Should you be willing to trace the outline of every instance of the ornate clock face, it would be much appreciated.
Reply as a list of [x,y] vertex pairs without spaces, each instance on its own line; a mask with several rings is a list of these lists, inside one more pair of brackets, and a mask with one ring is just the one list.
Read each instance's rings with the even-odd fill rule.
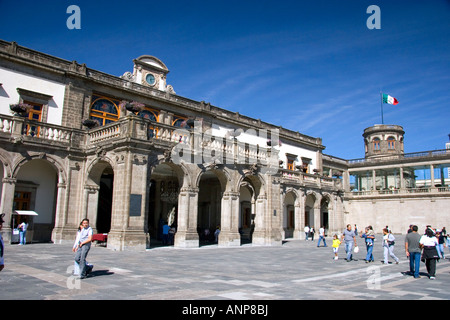
[[153,86],[156,82],[156,80],[154,76],[155,75],[149,74],[147,74],[145,79],[148,84]]

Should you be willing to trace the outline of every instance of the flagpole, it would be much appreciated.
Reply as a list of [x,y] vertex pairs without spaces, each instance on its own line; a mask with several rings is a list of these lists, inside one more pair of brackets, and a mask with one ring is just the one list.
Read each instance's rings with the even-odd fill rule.
[[384,124],[383,109],[383,98],[382,91],[380,91],[380,96],[381,108],[381,112],[382,124]]

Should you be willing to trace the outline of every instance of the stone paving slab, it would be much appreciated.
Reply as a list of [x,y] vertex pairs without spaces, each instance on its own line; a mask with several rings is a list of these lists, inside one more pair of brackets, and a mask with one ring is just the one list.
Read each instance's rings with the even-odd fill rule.
[[[5,249],[5,268],[0,274],[0,300],[200,300],[254,301],[285,300],[439,300],[448,300],[450,296],[450,260],[442,259],[437,264],[436,280],[427,279],[425,265],[421,263],[421,279],[416,279],[404,274],[410,268],[404,252],[403,242],[404,236],[397,235],[395,254],[401,259],[399,264],[382,265],[382,249],[380,241],[375,242],[374,252],[375,262],[366,264],[364,260],[366,250],[362,239],[357,239],[361,251],[354,256],[359,260],[346,262],[343,244],[340,248],[339,260],[335,261],[331,246],[318,248],[315,241],[296,240],[286,241],[280,246],[267,247],[247,245],[231,248],[219,248],[215,245],[186,249],[170,247],[160,247],[140,252],[130,251],[116,252],[100,246],[92,246],[87,260],[95,266],[89,278],[80,280],[71,275],[74,255],[70,245],[47,244],[7,245]],[[331,238],[326,242],[331,245]]]

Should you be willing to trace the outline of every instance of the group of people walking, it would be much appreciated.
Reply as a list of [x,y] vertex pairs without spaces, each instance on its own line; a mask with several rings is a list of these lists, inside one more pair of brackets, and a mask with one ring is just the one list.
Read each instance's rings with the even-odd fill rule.
[[[410,269],[409,274],[414,276],[414,278],[420,278],[419,270],[421,261],[425,263],[429,278],[435,280],[436,272],[436,263],[440,258],[444,258],[444,247],[449,245],[450,240],[447,236],[445,227],[440,230],[433,229],[431,226],[427,226],[423,235],[419,234],[417,225],[411,225],[405,239],[405,252],[410,261]],[[340,239],[337,234],[334,235],[332,244],[334,255],[334,259],[338,261],[338,252],[340,244],[343,242],[345,246],[346,257],[346,261],[349,262],[353,260],[353,253],[358,253],[357,240],[358,234],[356,224],[354,230],[349,223],[343,232]],[[382,231],[383,233],[382,243],[383,249],[383,264],[389,264],[389,257],[393,258],[397,265],[400,259],[394,254],[394,248],[396,240],[387,225]],[[364,238],[367,252],[365,259],[366,263],[374,262],[373,250],[375,241],[375,233],[372,226],[367,226],[364,231],[358,236]]]
[[418,227],[415,225],[411,225],[405,240],[405,251],[410,260],[410,274],[414,276],[414,278],[420,278],[419,270],[420,268],[420,261],[425,262],[426,268],[430,279],[435,279],[436,273],[436,263],[441,258],[445,258],[443,249],[446,244],[445,243],[448,239],[445,227],[441,230],[434,229],[429,225],[427,226],[423,235],[418,234]]

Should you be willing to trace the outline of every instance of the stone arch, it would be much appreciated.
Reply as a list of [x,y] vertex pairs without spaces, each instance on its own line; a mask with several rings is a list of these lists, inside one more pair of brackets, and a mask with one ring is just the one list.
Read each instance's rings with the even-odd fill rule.
[[284,204],[285,199],[288,194],[292,194],[294,198],[295,201],[294,202],[295,205],[300,205],[300,203],[301,193],[296,189],[292,187],[288,187],[288,189],[287,187],[284,193],[283,191],[283,197],[282,201]]
[[114,162],[108,157],[105,156],[91,161],[86,168],[85,181],[83,191],[83,207],[77,221],[80,221],[84,218],[89,218],[91,227],[94,229],[94,232],[107,233],[111,230],[111,222],[113,217],[114,187],[114,179],[115,169]]
[[317,228],[315,218],[315,210],[317,207],[317,203],[319,198],[319,194],[316,192],[312,190],[308,190],[305,195],[305,204],[304,208],[305,226],[310,226],[308,227],[314,226],[314,228]]
[[266,219],[265,219],[267,207],[267,196],[264,187],[265,185],[264,180],[261,175],[243,174],[238,181],[239,191],[240,217],[239,226],[241,230],[242,240],[245,241],[250,241],[254,244],[264,244],[266,240],[265,223]]
[[281,230],[282,238],[294,238],[300,234],[295,232],[298,227],[298,221],[296,221],[298,218],[298,210],[300,206],[300,196],[297,190],[289,186],[282,194],[282,223]]
[[18,173],[23,166],[27,163],[34,160],[43,160],[47,162],[56,172],[58,176],[58,183],[65,183],[67,180],[67,175],[66,171],[64,167],[60,162],[58,158],[57,158],[52,155],[49,155],[40,153],[38,154],[34,154],[29,157],[25,157],[21,156],[12,166],[11,171],[11,177],[16,178]]
[[115,167],[114,162],[111,158],[105,156],[100,158],[96,158],[90,161],[86,167],[85,173],[85,184],[93,183],[97,183],[99,178],[100,177],[102,172],[107,166],[111,167],[113,171],[115,171]]
[[265,195],[264,186],[265,188],[265,180],[263,176],[259,174],[254,175],[250,174],[242,174],[236,181],[234,185],[235,189],[235,190],[239,190],[243,182],[251,183],[254,189],[257,196],[261,195]]
[[0,152],[0,163],[2,164],[3,168],[3,173],[2,178],[11,178],[13,175],[13,160],[10,152],[5,151],[1,149]]
[[205,168],[197,174],[195,187],[198,189],[198,200],[197,221],[200,243],[205,244],[216,243],[216,238],[213,233],[222,225],[222,218],[224,217],[222,214],[222,199],[227,186],[228,179],[223,171],[216,168]]
[[192,184],[192,168],[184,162],[176,164],[168,159],[162,159],[153,163],[150,167],[147,179],[148,186],[148,203],[144,226],[145,231],[149,234],[150,240],[150,244],[159,242],[163,240],[163,230],[164,222],[167,222],[170,214],[174,209],[174,221],[171,226],[178,230],[180,214],[179,213],[179,201],[181,191],[190,188]]
[[[66,182],[66,173],[63,166],[57,157],[43,153],[35,153],[25,157],[21,156],[16,159],[12,166],[11,171],[12,185],[14,197],[10,207],[23,210],[31,210],[37,212],[39,215],[29,219],[29,236],[27,236],[27,241],[48,242],[53,240],[53,232],[57,224],[59,209],[63,202],[63,187]],[[15,218],[15,223],[20,221]]]
[[325,230],[329,230],[330,228],[330,219],[332,218],[333,212],[332,207],[333,209],[333,198],[330,194],[326,192],[322,194],[322,197],[320,203],[320,226],[325,228]]
[[224,192],[228,187],[228,183],[231,179],[230,178],[229,172],[227,172],[227,170],[215,168],[203,168],[203,170],[197,172],[195,176],[194,181],[195,181],[194,186],[198,188],[200,183],[200,181],[203,175],[211,173],[215,175],[219,181],[221,185],[221,191]]

